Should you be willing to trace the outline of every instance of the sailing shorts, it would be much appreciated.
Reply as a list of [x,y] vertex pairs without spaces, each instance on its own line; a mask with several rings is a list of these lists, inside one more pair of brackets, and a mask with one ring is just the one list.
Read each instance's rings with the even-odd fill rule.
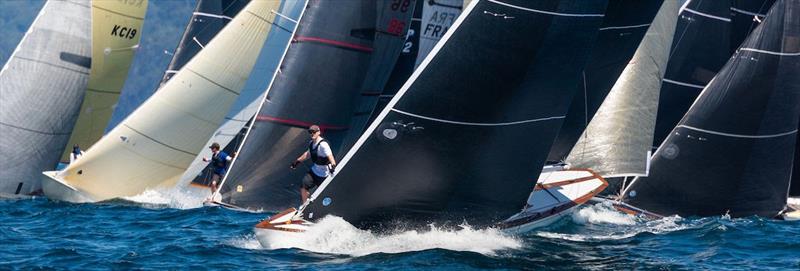
[[321,177],[314,174],[310,169],[308,172],[309,177],[303,179],[303,184],[302,182],[303,187],[307,190],[309,190],[322,184],[322,183],[325,179],[325,177]]

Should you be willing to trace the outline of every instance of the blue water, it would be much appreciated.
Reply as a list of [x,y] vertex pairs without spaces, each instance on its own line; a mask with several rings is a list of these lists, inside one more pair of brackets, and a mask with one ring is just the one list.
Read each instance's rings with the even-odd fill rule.
[[433,227],[424,230],[379,234],[358,230],[338,218],[327,219],[315,226],[315,233],[298,240],[297,245],[303,248],[269,250],[261,247],[253,235],[252,226],[264,218],[266,214],[238,212],[210,207],[179,209],[192,206],[175,201],[159,204],[144,204],[120,200],[97,204],[74,204],[49,201],[45,199],[0,200],[0,269],[168,269],[349,269],[560,269],[665,269],[800,270],[800,222],[773,221],[758,218],[732,219],[721,217],[689,219],[674,217],[651,221],[620,214],[603,205],[584,206],[549,227],[524,236],[507,236],[493,230],[470,229],[446,230]]

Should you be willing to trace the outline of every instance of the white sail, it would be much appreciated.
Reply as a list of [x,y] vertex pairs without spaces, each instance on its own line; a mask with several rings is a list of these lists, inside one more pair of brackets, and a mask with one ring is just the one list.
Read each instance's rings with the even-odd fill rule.
[[46,172],[43,180],[44,192],[48,197],[70,201],[96,201],[139,194],[148,188],[174,185],[201,149],[205,148],[206,141],[223,121],[226,113],[238,96],[249,76],[274,20],[276,10],[279,6],[279,0],[251,1],[208,45],[179,71],[173,78],[116,127],[87,151],[84,157],[58,173]]
[[[79,145],[83,148],[88,148],[102,137],[110,119],[125,81],[142,33],[142,27],[148,4],[147,0],[140,1],[92,1],[92,62],[89,81],[78,118],[67,146]],[[61,161],[68,162],[72,149],[67,147],[62,154]]]
[[[289,44],[288,40],[292,37],[292,30],[296,28],[297,17],[305,6],[307,0],[284,0],[279,12],[282,16],[275,17],[275,25],[280,27],[273,28],[270,33],[265,45],[253,70],[253,76],[249,79],[241,93],[239,98],[234,104],[226,117],[224,122],[213,134],[206,144],[210,145],[215,142],[224,147],[233,141],[250,119],[254,116],[265,97],[267,89],[280,62]],[[202,157],[211,157],[210,149],[204,149],[194,160],[178,182],[179,186],[188,185],[209,164],[202,161]]]
[[13,53],[0,72],[0,156],[8,158],[0,167],[0,196],[16,196],[28,194],[40,188],[40,171],[54,169],[64,148],[77,118],[80,104],[83,98],[89,77],[91,46],[91,23],[90,0],[71,0],[69,1],[49,1],[45,3],[38,15]]
[[424,2],[421,21],[419,47],[415,66],[419,66],[428,54],[444,35],[456,19],[460,14],[464,0],[419,0]]
[[678,1],[664,1],[659,11],[632,59],[618,79],[596,114],[567,157],[566,161],[572,168],[590,168],[604,177],[633,176],[646,175],[648,154],[651,148],[661,82],[665,72],[677,20],[677,14],[680,7]]

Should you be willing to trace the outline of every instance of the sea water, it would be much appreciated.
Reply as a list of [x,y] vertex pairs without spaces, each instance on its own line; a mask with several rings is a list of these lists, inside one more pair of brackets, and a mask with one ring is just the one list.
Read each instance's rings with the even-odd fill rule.
[[669,217],[657,220],[648,220],[619,213],[604,204],[582,206],[553,225],[521,236],[511,236],[494,229],[479,229],[464,225],[455,229],[443,229],[435,225],[415,230],[380,232],[360,230],[338,217],[329,217],[322,220],[303,236],[289,242],[287,248],[265,249],[254,239],[253,226],[270,214],[233,211],[217,207],[202,207],[200,199],[171,192],[148,191],[136,197],[93,204],[76,204],[52,201],[42,198],[19,200],[0,200],[0,269],[143,269],[147,270],[200,269],[399,269],[644,269],[690,270],[703,269],[747,270],[800,270],[800,222],[778,221],[753,217],[737,219],[725,217],[695,218]]

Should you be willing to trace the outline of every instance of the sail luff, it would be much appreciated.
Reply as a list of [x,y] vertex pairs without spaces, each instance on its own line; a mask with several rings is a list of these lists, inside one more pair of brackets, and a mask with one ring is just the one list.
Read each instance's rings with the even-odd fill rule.
[[45,186],[45,195],[67,200],[74,200],[69,193],[63,194],[57,188],[59,184],[64,187],[70,186],[84,197],[94,201],[139,194],[148,188],[173,185],[190,164],[211,134],[222,122],[228,109],[235,100],[247,80],[274,20],[275,15],[271,11],[277,9],[280,3],[276,1],[253,1],[229,24],[199,53],[194,57],[159,91],[154,94],[106,136],[88,150],[83,158],[72,164],[53,178],[47,174],[44,180],[53,185],[51,191]]
[[647,162],[652,143],[661,81],[664,75],[677,20],[678,5],[677,1],[665,1],[630,62],[616,82],[603,103],[567,157],[566,162],[575,168],[590,168],[604,177],[615,176],[643,176],[647,174]]
[[41,171],[55,168],[76,121],[88,81],[91,62],[91,14],[89,1],[47,1],[0,72],[0,146],[0,155],[14,158],[0,166],[0,196],[14,196],[25,195],[40,189],[41,184],[39,176]]
[[142,34],[142,27],[148,4],[148,0],[127,2],[111,1],[92,1],[92,62],[88,84],[77,121],[61,158],[61,162],[70,162],[69,156],[72,150],[70,147],[77,144],[85,149],[89,147],[102,137],[118,101],[131,64]]

